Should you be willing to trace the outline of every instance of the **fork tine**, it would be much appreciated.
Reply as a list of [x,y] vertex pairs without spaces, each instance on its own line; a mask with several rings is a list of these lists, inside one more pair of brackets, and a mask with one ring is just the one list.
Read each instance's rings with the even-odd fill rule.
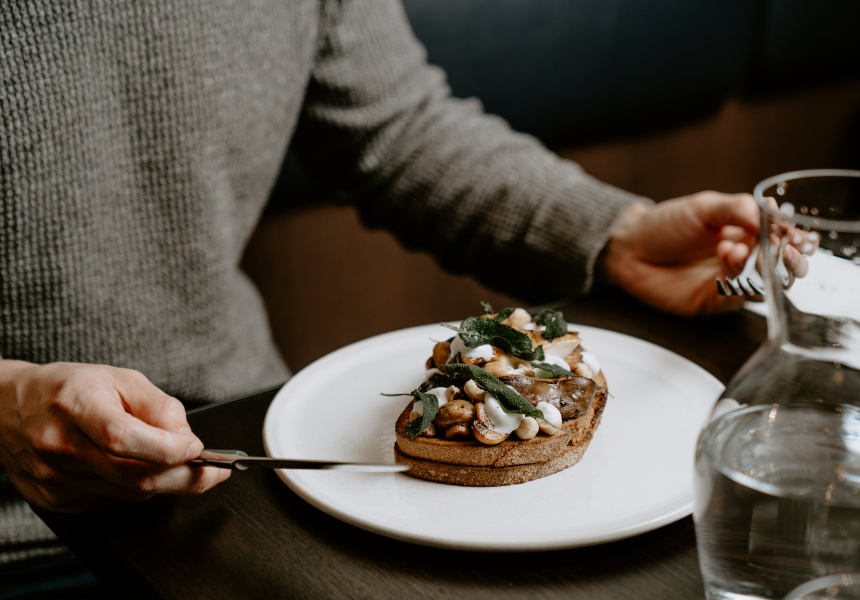
[[752,291],[756,294],[759,295],[764,295],[764,291],[758,288],[754,281],[750,278],[747,278],[747,283]]
[[725,283],[733,295],[737,295],[739,296],[744,295],[743,289],[738,285],[737,281],[731,278],[726,278]]
[[755,295],[755,291],[750,287],[746,287],[749,283],[749,278],[736,277],[735,282],[736,284],[744,296],[751,296]]
[[759,246],[756,246],[751,252],[738,276],[733,278],[729,277],[717,276],[716,281],[718,293],[722,295],[752,296],[765,294],[764,287],[757,270],[757,262],[759,251]]

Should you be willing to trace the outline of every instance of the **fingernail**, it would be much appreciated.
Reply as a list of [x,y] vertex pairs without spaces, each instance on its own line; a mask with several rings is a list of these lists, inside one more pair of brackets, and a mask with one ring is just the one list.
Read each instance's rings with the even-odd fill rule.
[[187,450],[186,458],[185,461],[198,457],[203,449],[203,443],[199,439],[195,439],[189,446]]

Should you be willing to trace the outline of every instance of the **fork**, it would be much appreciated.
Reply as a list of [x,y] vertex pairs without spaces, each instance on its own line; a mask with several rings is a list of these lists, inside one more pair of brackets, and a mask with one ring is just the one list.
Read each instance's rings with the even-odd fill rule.
[[761,276],[757,270],[757,266],[759,251],[759,246],[756,246],[751,252],[742,269],[739,275],[733,278],[723,278],[719,275],[715,278],[719,295],[730,296],[747,296],[764,295],[765,286]]

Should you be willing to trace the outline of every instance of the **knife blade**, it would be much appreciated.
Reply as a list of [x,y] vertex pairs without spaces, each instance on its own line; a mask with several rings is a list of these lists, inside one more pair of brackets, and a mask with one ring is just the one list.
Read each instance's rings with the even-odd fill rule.
[[410,469],[409,465],[390,463],[369,463],[278,458],[251,456],[240,450],[214,450],[204,449],[198,457],[187,462],[187,464],[219,467],[234,470],[245,470],[252,467],[291,469],[340,470],[358,472],[402,472]]

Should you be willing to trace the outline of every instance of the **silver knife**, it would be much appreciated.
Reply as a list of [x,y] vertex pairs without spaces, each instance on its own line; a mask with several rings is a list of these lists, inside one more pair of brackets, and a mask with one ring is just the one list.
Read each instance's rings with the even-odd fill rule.
[[410,469],[409,465],[390,463],[364,463],[277,458],[248,456],[245,452],[238,450],[214,450],[204,449],[198,457],[187,462],[186,464],[212,466],[236,470],[245,470],[252,466],[268,468],[334,470],[371,472],[401,472]]

